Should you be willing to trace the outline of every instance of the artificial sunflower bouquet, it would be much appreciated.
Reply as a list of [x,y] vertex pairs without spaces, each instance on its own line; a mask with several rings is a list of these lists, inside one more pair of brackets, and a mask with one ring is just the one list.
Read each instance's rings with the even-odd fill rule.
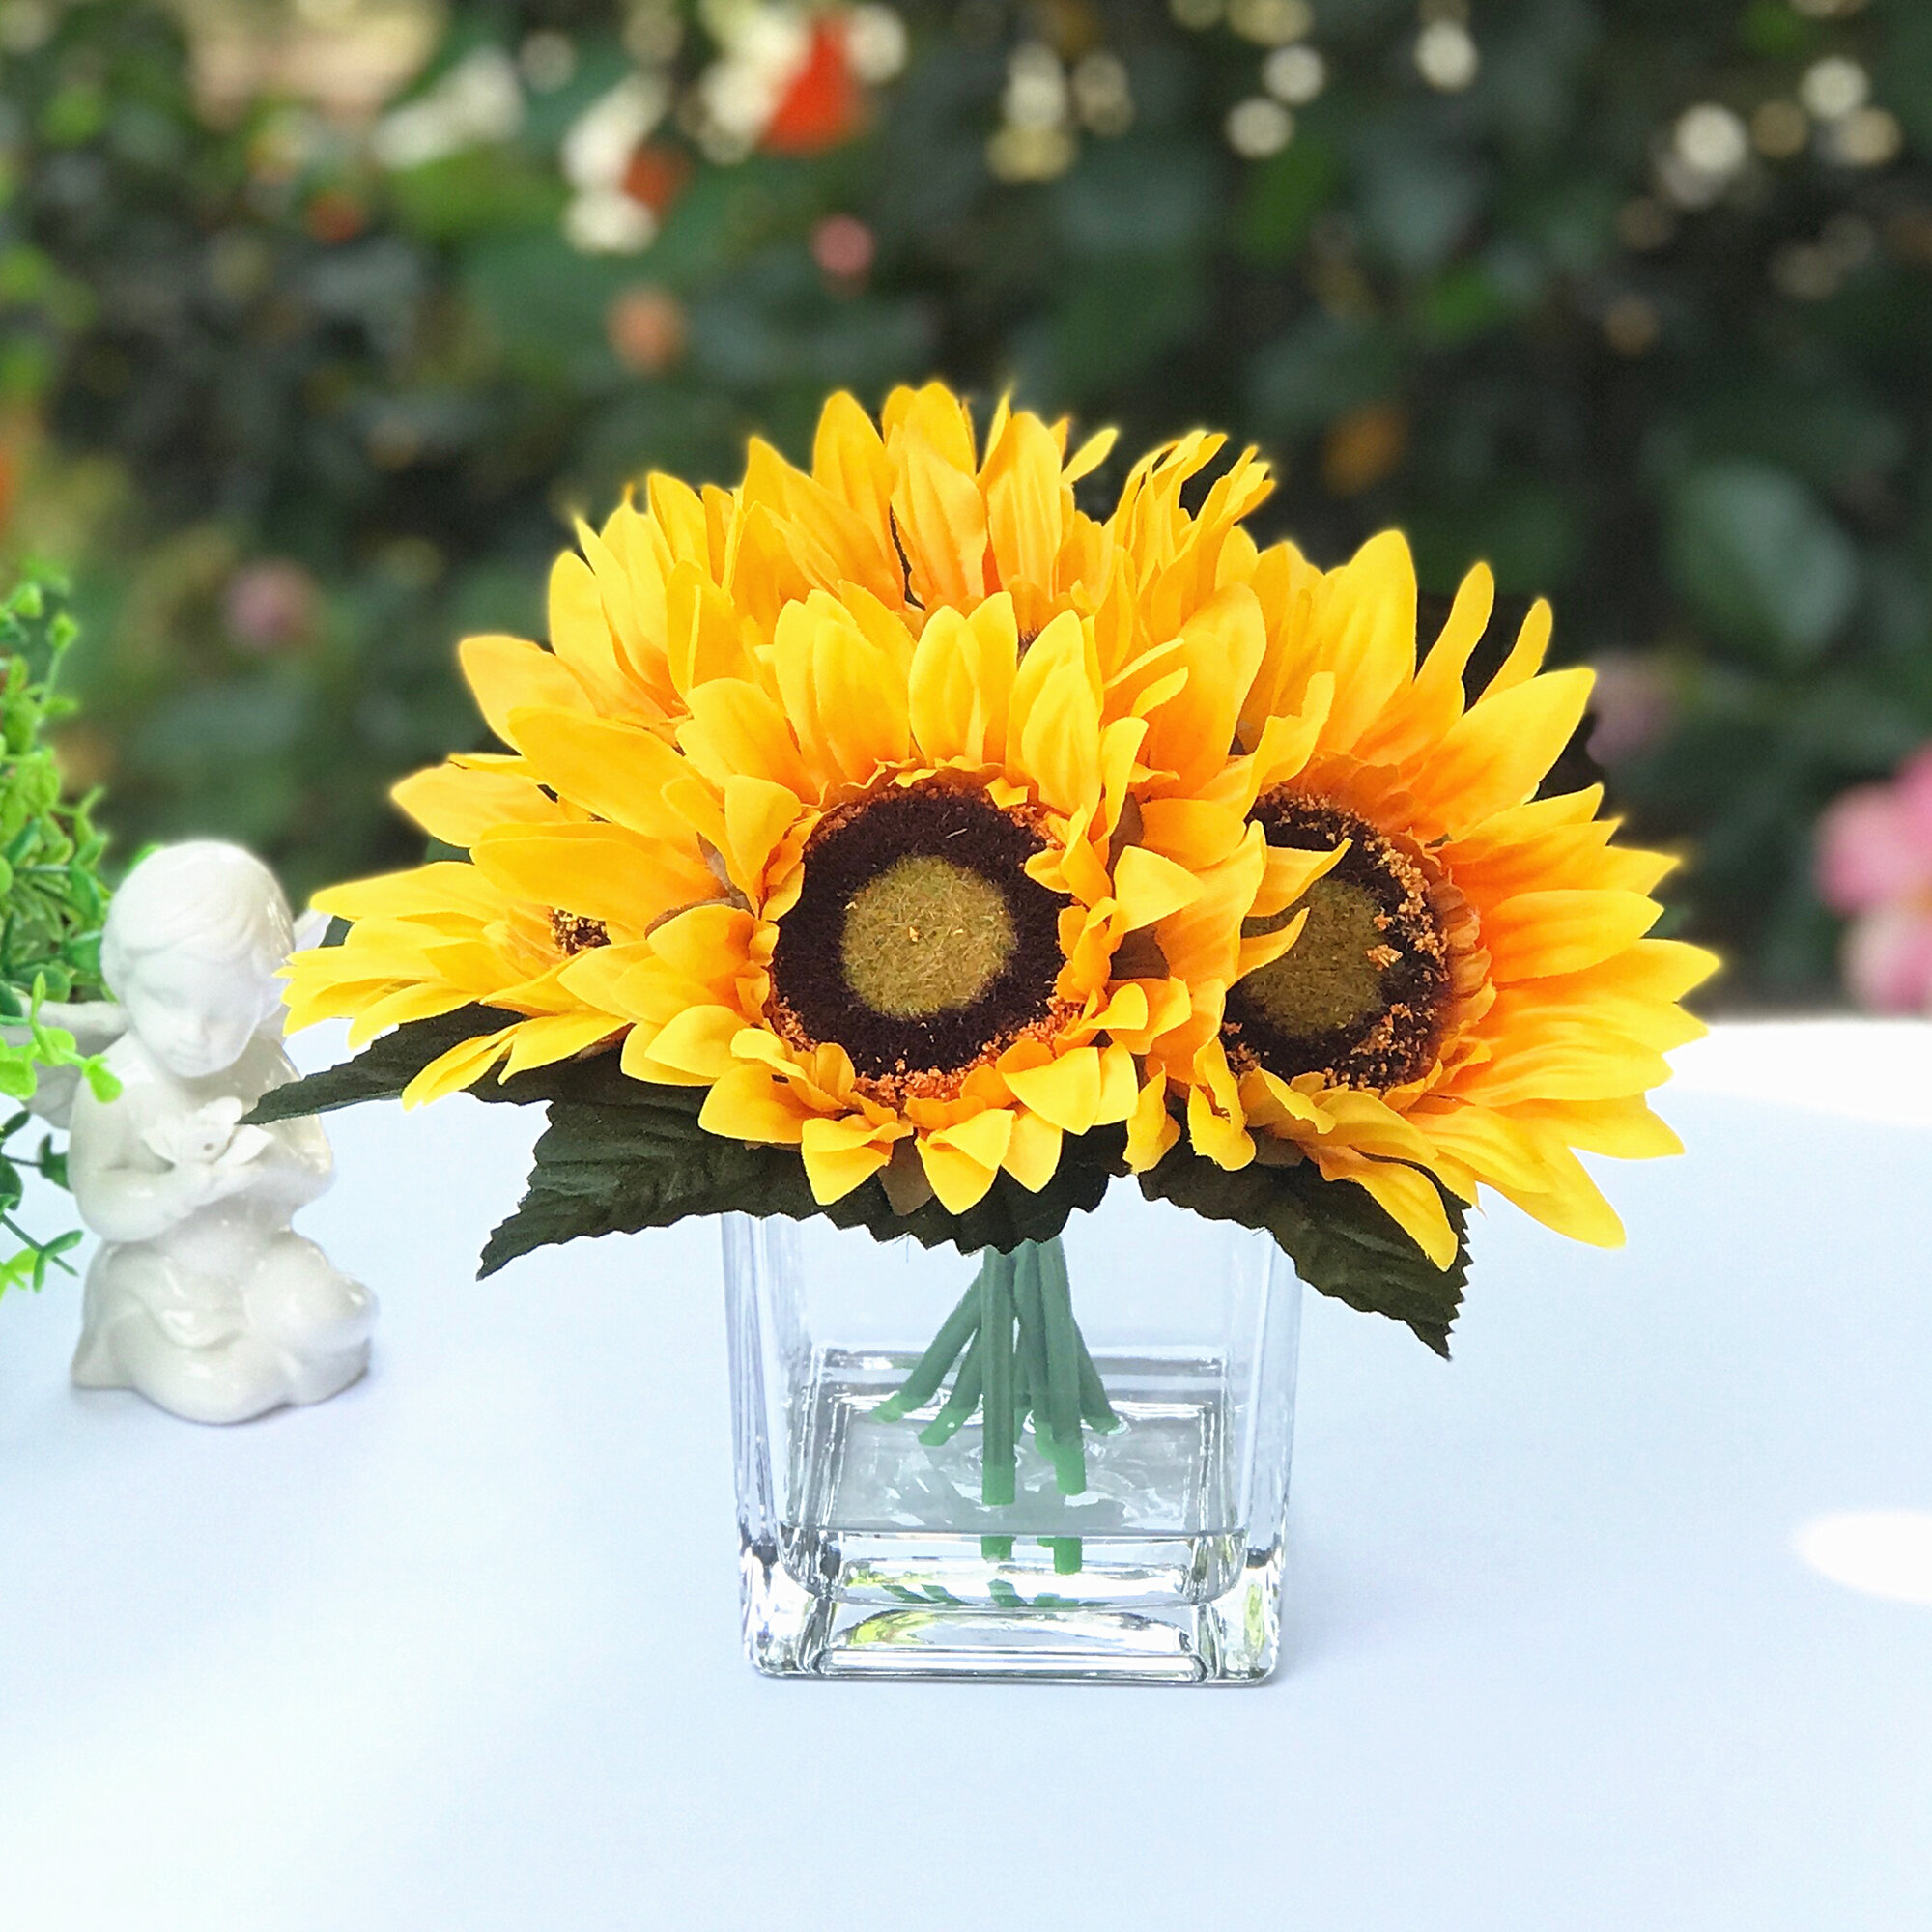
[[659,474],[554,565],[547,644],[485,635],[461,645],[463,669],[501,751],[460,753],[394,793],[432,838],[465,854],[318,895],[345,935],[291,967],[293,1023],[347,1016],[358,1058],[270,1096],[277,1115],[398,1094],[409,1105],[457,1092],[549,1105],[527,1195],[487,1244],[486,1271],[541,1243],[733,1210],[831,1220],[984,1256],[980,1279],[895,1400],[914,1408],[958,1361],[951,1410],[1032,1390],[1042,1439],[1064,1456],[1110,1412],[1065,1313],[1056,1235],[1114,1184],[1271,1234],[1312,1287],[1401,1321],[1443,1353],[1463,1283],[1465,1215],[1487,1187],[1563,1235],[1610,1245],[1622,1230],[1577,1151],[1636,1158],[1679,1151],[1644,1096],[1667,1076],[1664,1053],[1702,1031],[1679,1002],[1716,964],[1697,948],[1650,936],[1668,858],[1617,845],[1597,787],[1545,794],[1545,780],[1583,717],[1591,672],[1542,668],[1552,617],[1538,602],[1493,674],[1470,696],[1470,661],[1492,619],[1491,573],[1470,570],[1437,637],[1418,655],[1416,584],[1406,541],[1389,532],[1331,571],[1244,526],[1272,486],[1262,462],[1195,433],[1135,463],[1104,521],[1080,510],[1074,488],[1112,449],[1002,403],[980,438],[963,401],[939,385],[895,391],[875,422],[847,395],[825,407],[808,471],[753,440],[740,487],[696,490]]

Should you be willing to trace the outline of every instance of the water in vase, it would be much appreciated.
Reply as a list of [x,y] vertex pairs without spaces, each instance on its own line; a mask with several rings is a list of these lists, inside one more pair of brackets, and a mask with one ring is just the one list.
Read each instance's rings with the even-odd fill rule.
[[808,1397],[809,1412],[792,1438],[799,1461],[788,1491],[800,1501],[797,1518],[781,1525],[789,1571],[848,1603],[1122,1607],[1201,1602],[1223,1594],[1242,1569],[1247,1540],[1234,1520],[1226,1365],[1213,1359],[1103,1354],[1096,1361],[1122,1427],[1086,1442],[1087,1490],[1064,1495],[1029,1427],[1019,1438],[1015,1503],[992,1509],[981,1502],[982,1422],[978,1417],[941,1446],[922,1444],[919,1431],[939,1412],[939,1398],[902,1419],[881,1420],[875,1411],[905,1380],[916,1357],[833,1350],[820,1356]]

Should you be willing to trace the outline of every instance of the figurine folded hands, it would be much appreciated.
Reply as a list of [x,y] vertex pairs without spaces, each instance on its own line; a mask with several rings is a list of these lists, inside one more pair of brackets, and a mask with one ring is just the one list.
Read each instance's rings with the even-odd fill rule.
[[328,1143],[313,1117],[255,1127],[241,1122],[263,1094],[296,1077],[278,1036],[279,971],[293,943],[288,906],[268,869],[240,848],[203,840],[157,851],[136,867],[111,903],[103,942],[103,972],[127,1014],[127,1030],[106,1054],[123,1093],[106,1103],[82,1091],[74,1103],[69,1169],[82,1219],[103,1239],[87,1277],[83,1333],[71,1373],[81,1387],[132,1387],[171,1412],[207,1423],[242,1420],[282,1405],[320,1402],[354,1381],[367,1366],[375,1298],[289,1226],[294,1212],[327,1188],[333,1167]]
[[246,1108],[238,1096],[226,1095],[187,1114],[171,1115],[151,1124],[142,1136],[145,1147],[174,1167],[197,1164],[236,1171],[272,1145],[272,1137],[262,1127],[240,1125]]

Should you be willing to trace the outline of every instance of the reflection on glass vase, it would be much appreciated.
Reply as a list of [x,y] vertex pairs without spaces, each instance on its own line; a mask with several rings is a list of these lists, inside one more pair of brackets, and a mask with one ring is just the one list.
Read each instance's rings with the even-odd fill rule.
[[759,1670],[778,1676],[1023,1677],[1186,1683],[1258,1683],[1275,1665],[1301,1291],[1290,1261],[1267,1236],[1145,1200],[1131,1184],[1116,1184],[1094,1213],[1075,1215],[1056,1241],[971,1258],[812,1222],[728,1216],[724,1223],[746,1652]]

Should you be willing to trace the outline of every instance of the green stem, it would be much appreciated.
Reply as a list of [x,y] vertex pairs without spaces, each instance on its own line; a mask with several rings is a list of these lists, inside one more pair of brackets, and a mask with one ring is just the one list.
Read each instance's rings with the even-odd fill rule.
[[47,1261],[71,1275],[75,1270],[58,1253],[53,1251],[51,1243],[40,1241],[14,1219],[11,1213],[0,1213],[0,1227],[19,1240],[25,1248],[37,1255],[44,1255]]
[[897,1421],[928,1402],[980,1322],[980,1286],[986,1264],[982,1263],[980,1271],[911,1372],[905,1382],[873,1412],[879,1421]]
[[1087,1425],[1102,1433],[1115,1433],[1124,1426],[1106,1396],[1103,1384],[1076,1323],[1075,1336],[1079,1358],[1080,1410]]
[[929,1447],[943,1446],[970,1418],[980,1400],[985,1350],[983,1330],[976,1328],[948,1399],[936,1417],[921,1431],[919,1439]]
[[1044,1322],[1040,1299],[1038,1253],[1036,1244],[1028,1242],[1014,1252],[1014,1298],[1017,1322],[1020,1369],[1030,1393],[1037,1436],[1043,1451],[1047,1450],[1051,1433],[1048,1405],[1050,1386]]
[[1053,1435],[1057,1484],[1063,1494],[1078,1495],[1087,1488],[1080,1406],[1080,1341],[1071,1311],[1070,1289],[1064,1253],[1057,1236],[1037,1249],[1039,1296],[1044,1318],[1048,1384],[1048,1407]]
[[[1088,1490],[1084,1429],[1112,1432],[1124,1426],[1110,1403],[1072,1311],[1070,1283],[1062,1242],[1056,1237],[1043,1243],[1022,1242],[1011,1255],[987,1250],[974,1282],[898,1390],[873,1412],[882,1420],[898,1420],[932,1399],[955,1355],[959,1357],[951,1391],[919,1438],[929,1447],[943,1446],[978,1412],[981,1426],[981,1502],[989,1508],[1010,1507],[1017,1495],[1017,1452],[1030,1411],[1038,1446],[1052,1463],[1059,1492],[1076,1496]],[[1079,1574],[1085,1560],[1079,1536],[1042,1537],[1058,1575]],[[981,1538],[982,1554],[989,1562],[1009,1560],[1013,1539],[998,1535]]]
[[1023,1321],[1020,1330],[1021,1345],[1015,1348],[1012,1412],[1014,1437],[1016,1448],[1022,1439],[1026,1422],[1039,1397],[1036,1397],[1030,1365],[1024,1348],[1024,1329]]
[[1013,1416],[1014,1357],[1013,1260],[995,1251],[988,1254],[981,1275],[980,1339],[983,1350],[982,1450],[981,1502],[993,1508],[1013,1504],[1016,1489]]

